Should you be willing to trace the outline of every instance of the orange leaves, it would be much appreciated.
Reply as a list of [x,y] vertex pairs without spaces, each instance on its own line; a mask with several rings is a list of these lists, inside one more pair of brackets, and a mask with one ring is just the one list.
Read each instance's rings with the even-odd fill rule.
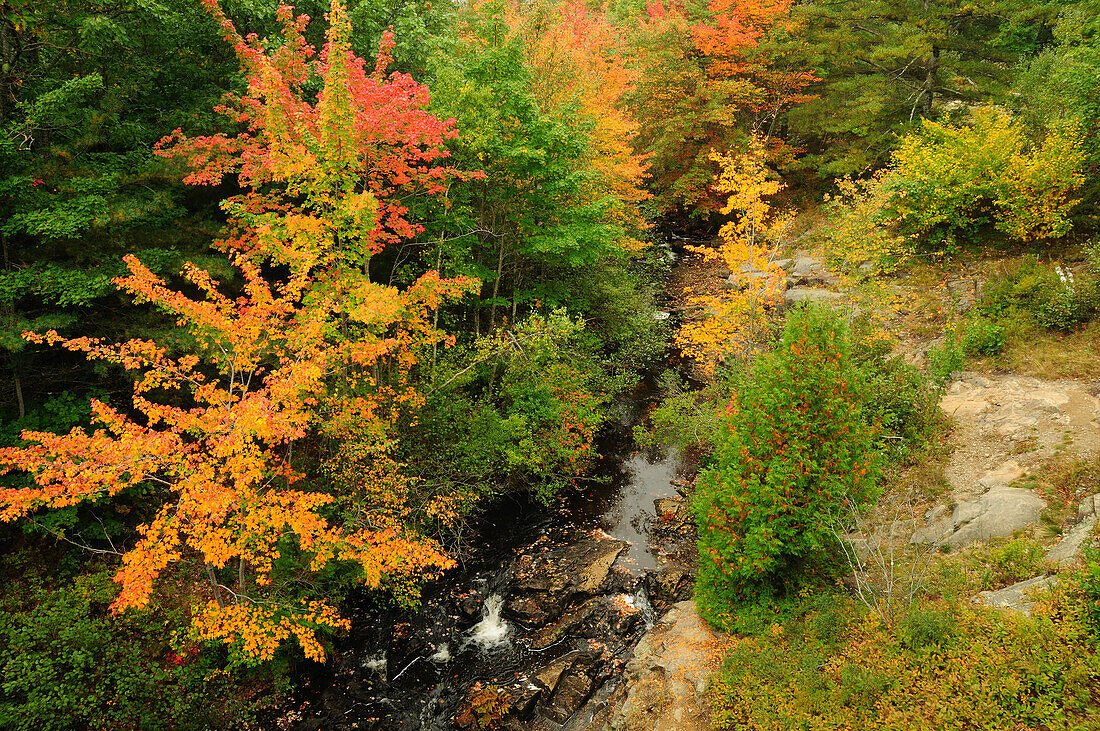
[[[248,76],[248,93],[228,101],[223,111],[248,129],[235,137],[165,138],[159,154],[185,157],[194,169],[187,183],[211,184],[234,172],[248,191],[222,204],[230,218],[222,244],[237,272],[231,297],[207,271],[188,264],[182,274],[195,296],[176,290],[133,257],[125,258],[130,274],[114,281],[120,289],[166,313],[187,331],[195,352],[176,354],[148,339],[111,344],[92,338],[26,333],[29,342],[53,345],[138,372],[130,410],[92,402],[95,431],[74,430],[65,436],[25,431],[27,446],[0,450],[0,472],[26,471],[35,485],[23,489],[0,488],[0,522],[14,521],[36,510],[101,500],[145,483],[153,520],[137,529],[141,538],[124,555],[116,577],[121,589],[113,611],[146,606],[162,574],[173,565],[205,565],[214,599],[194,620],[198,636],[234,643],[249,659],[269,659],[280,644],[293,636],[313,660],[323,657],[317,633],[347,627],[334,608],[308,598],[309,576],[337,562],[354,564],[363,583],[414,582],[454,565],[437,544],[405,529],[407,480],[391,457],[393,426],[402,409],[415,408],[422,398],[408,382],[420,348],[446,340],[429,319],[443,302],[477,286],[468,277],[447,280],[430,271],[405,291],[368,280],[366,262],[383,244],[417,233],[398,200],[408,192],[440,192],[456,172],[439,164],[454,126],[424,112],[428,91],[400,73],[385,77],[387,36],[373,76],[350,51],[346,13],[338,2],[332,5],[328,42],[319,58],[302,37],[307,19],[280,7],[284,41],[271,51],[256,37],[241,38],[214,0],[203,0],[234,47]],[[299,470],[291,446],[317,430],[323,416],[330,439],[364,438],[370,470],[348,470],[351,477],[369,481],[364,500],[323,491],[329,483]],[[314,101],[305,90],[318,75],[323,91]],[[282,272],[274,283],[263,272]]]
[[[284,20],[282,39],[271,53],[257,36],[241,37],[215,0],[203,3],[219,23],[248,75],[248,91],[241,97],[231,97],[218,109],[247,130],[234,137],[217,135],[188,138],[179,130],[157,143],[157,155],[185,158],[192,172],[184,181],[190,184],[217,184],[228,174],[238,173],[241,186],[256,188],[275,183],[303,214],[314,216],[314,224],[326,227],[329,244],[334,233],[361,256],[380,251],[385,245],[415,236],[423,228],[409,221],[401,197],[414,193],[441,194],[452,177],[472,177],[440,163],[448,154],[443,143],[456,135],[453,120],[440,120],[427,112],[428,90],[403,73],[385,74],[394,42],[391,34],[384,36],[373,73],[368,74],[363,60],[351,52],[348,16],[341,2],[332,2],[325,45],[319,55],[303,38],[307,16],[294,17],[288,5],[279,10]],[[323,86],[313,100],[306,82],[319,77]]]
[[[652,197],[644,188],[648,173],[650,155],[634,151],[641,126],[622,107],[624,98],[634,90],[640,72],[628,63],[622,32],[604,14],[590,10],[583,2],[572,0],[553,7],[535,7],[521,13],[515,12],[507,19],[511,27],[525,34],[527,59],[532,69],[534,92],[548,111],[580,121],[575,133],[588,137],[587,169],[594,173],[586,191],[592,201],[611,198],[616,204],[610,213],[613,221],[628,230],[640,231],[649,227],[637,205]],[[618,242],[626,251],[637,252],[646,245],[628,235]]]
[[[204,613],[195,626],[202,636],[241,642],[246,655],[266,659],[278,643],[294,635],[311,658],[321,654],[311,626],[344,626],[329,607],[299,613],[285,609],[285,599],[265,593],[288,537],[308,558],[310,571],[321,571],[331,561],[354,562],[368,585],[377,587],[385,576],[422,578],[453,564],[433,542],[407,534],[400,524],[383,516],[345,526],[333,525],[319,511],[335,499],[327,493],[288,488],[299,476],[289,461],[289,446],[308,432],[320,397],[342,351],[325,340],[334,303],[314,296],[309,303],[283,296],[260,278],[253,264],[238,255],[246,293],[235,301],[224,296],[207,273],[191,266],[184,274],[206,297],[197,301],[171,289],[135,260],[127,260],[132,273],[118,285],[169,312],[193,332],[205,353],[171,359],[164,349],[144,340],[108,346],[89,338],[63,339],[52,333],[27,339],[54,344],[145,372],[135,386],[133,404],[141,417],[134,419],[99,402],[93,402],[94,416],[103,427],[90,434],[78,429],[65,435],[25,432],[30,446],[0,450],[2,469],[30,472],[37,487],[0,490],[0,520],[11,521],[41,507],[60,507],[99,499],[146,481],[158,484],[165,498],[153,522],[138,529],[143,538],[125,554],[116,578],[122,589],[112,608],[116,611],[146,606],[162,571],[191,554],[215,571],[233,561],[248,568],[257,588],[246,595],[238,585],[233,605]],[[360,305],[375,331],[396,328],[396,336],[348,344],[367,368],[434,337],[425,320],[427,308],[469,285],[465,282],[445,282],[433,274],[405,294],[376,284]],[[384,437],[394,416],[375,399],[361,398],[354,419],[375,424],[376,433]],[[144,394],[167,386],[184,392],[184,406],[156,402]],[[416,395],[393,389],[388,397],[397,401]],[[203,361],[212,377],[203,377],[197,369]],[[215,585],[216,597],[228,587]]]
[[298,641],[307,658],[319,661],[324,659],[323,647],[316,637],[316,630],[323,629],[331,631],[350,628],[350,622],[339,617],[335,609],[324,602],[313,601],[301,610],[283,611],[267,606],[246,603],[221,607],[215,602],[209,602],[195,618],[194,629],[202,640],[220,640],[237,645],[244,656],[260,661],[270,660],[280,645],[292,636]]

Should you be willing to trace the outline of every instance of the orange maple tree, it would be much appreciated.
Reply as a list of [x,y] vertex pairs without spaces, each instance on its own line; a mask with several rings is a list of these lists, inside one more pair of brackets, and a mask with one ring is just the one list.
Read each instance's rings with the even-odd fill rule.
[[[428,91],[400,74],[383,77],[393,39],[387,36],[372,76],[351,52],[346,14],[333,0],[326,44],[319,57],[301,36],[308,19],[282,7],[283,42],[270,52],[256,37],[241,38],[214,0],[206,0],[249,75],[249,92],[222,107],[246,132],[189,139],[178,132],[159,146],[163,155],[187,157],[192,184],[212,184],[235,172],[246,191],[223,204],[231,218],[220,243],[241,276],[241,295],[230,298],[208,272],[189,264],[182,275],[202,296],[196,299],[175,290],[132,257],[126,259],[131,274],[115,281],[122,290],[165,311],[189,332],[196,351],[180,356],[147,339],[108,344],[95,339],[24,333],[28,340],[62,347],[138,372],[131,408],[124,410],[93,400],[95,429],[59,435],[25,431],[26,446],[0,450],[0,470],[29,472],[36,486],[0,489],[0,521],[12,521],[42,509],[107,499],[137,485],[153,485],[158,503],[115,577],[121,588],[113,611],[148,605],[158,579],[173,565],[203,565],[210,583],[209,600],[195,611],[193,626],[198,638],[229,641],[249,660],[269,659],[285,640],[294,636],[311,659],[324,657],[317,631],[347,627],[347,622],[302,579],[334,562],[347,562],[369,588],[394,580],[418,581],[453,564],[436,543],[407,529],[400,495],[357,502],[358,510],[333,510],[345,498],[311,486],[291,460],[291,445],[315,431],[323,414],[337,437],[353,432],[369,436],[381,474],[358,476],[400,486],[397,464],[385,457],[397,411],[418,398],[407,377],[419,349],[446,339],[430,323],[429,314],[477,283],[429,272],[404,291],[369,281],[369,257],[388,242],[416,234],[418,227],[407,220],[399,195],[409,191],[439,193],[456,171],[435,163],[447,155],[440,145],[454,127],[422,111]],[[324,87],[314,100],[302,89],[314,73]],[[273,262],[284,274],[270,282],[263,274]]]
[[701,22],[690,22],[681,2],[652,0],[640,21],[635,41],[642,75],[630,100],[635,117],[643,124],[638,144],[654,153],[652,164],[657,191],[657,208],[666,212],[682,207],[715,212],[726,202],[710,186],[717,170],[709,151],[742,147],[751,135],[763,136],[769,160],[774,164],[786,163],[794,151],[786,148],[778,133],[781,117],[792,107],[810,97],[805,88],[815,79],[810,71],[777,67],[765,41],[769,34],[786,30],[791,3],[787,0],[709,0],[709,18]]

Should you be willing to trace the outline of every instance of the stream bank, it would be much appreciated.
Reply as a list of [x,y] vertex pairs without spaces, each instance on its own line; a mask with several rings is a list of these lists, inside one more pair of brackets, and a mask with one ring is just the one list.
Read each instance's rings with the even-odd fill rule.
[[[293,708],[280,715],[278,727],[289,729],[391,729],[401,731],[483,728],[491,718],[496,729],[583,729],[607,723],[615,707],[628,697],[621,683],[637,644],[668,610],[691,598],[696,547],[683,491],[694,476],[695,464],[676,453],[645,453],[633,442],[633,431],[660,397],[650,378],[612,404],[613,417],[599,438],[601,460],[595,475],[552,508],[509,497],[483,516],[481,542],[464,565],[425,587],[421,607],[416,611],[374,606],[365,600],[351,606],[351,635],[339,643],[334,658],[305,677]],[[655,370],[680,367],[671,354]]]

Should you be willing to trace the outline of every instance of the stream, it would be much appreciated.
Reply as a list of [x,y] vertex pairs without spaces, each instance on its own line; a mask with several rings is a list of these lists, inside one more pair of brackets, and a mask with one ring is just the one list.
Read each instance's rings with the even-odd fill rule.
[[[667,606],[690,597],[695,549],[692,531],[680,490],[692,475],[694,464],[676,453],[646,454],[634,444],[632,431],[659,397],[649,378],[612,405],[612,417],[598,439],[602,459],[594,475],[553,508],[514,498],[503,498],[483,519],[479,533],[483,538],[465,564],[424,587],[421,607],[415,611],[351,602],[351,635],[339,643],[334,658],[305,676],[293,709],[282,713],[278,726],[297,729],[383,729],[401,731],[477,728],[485,712],[503,716],[501,729],[587,729],[615,689],[638,640]],[[656,368],[677,366],[671,356]]]

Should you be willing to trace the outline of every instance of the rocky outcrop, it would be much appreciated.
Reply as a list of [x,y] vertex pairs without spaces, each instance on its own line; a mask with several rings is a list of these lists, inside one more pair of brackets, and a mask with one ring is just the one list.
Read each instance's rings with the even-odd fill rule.
[[819,304],[836,304],[843,300],[843,294],[824,289],[805,287],[794,287],[784,292],[784,307],[788,309],[797,305],[806,303]]
[[[1007,536],[1037,524],[1046,502],[1023,479],[1058,455],[1092,460],[1100,451],[1100,401],[1089,386],[1072,381],[1048,381],[1017,375],[984,376],[973,372],[958,373],[941,400],[941,408],[957,425],[952,440],[954,448],[943,473],[951,487],[951,501],[929,510],[923,525],[914,532],[911,542],[957,548],[998,536]],[[1061,543],[1053,547],[1047,557],[1057,565],[1066,566],[1075,560],[1081,546],[1092,530],[1082,524],[1067,531]]]
[[527,625],[541,625],[562,615],[568,605],[579,599],[595,595],[608,579],[613,563],[628,545],[625,541],[588,538],[576,543],[524,555],[514,564],[505,605],[506,616]]
[[993,607],[1029,616],[1034,605],[1033,592],[1048,588],[1057,581],[1057,577],[1049,576],[1038,576],[996,591],[982,591],[974,598],[978,602]]
[[1047,503],[1031,490],[1004,486],[999,486],[991,489],[976,500],[959,503],[950,514],[915,532],[911,543],[944,545],[954,549],[962,548],[974,542],[987,540],[994,537],[1010,536],[1017,531],[1038,522],[1041,511]]
[[1098,502],[1096,494],[1085,498],[1078,506],[1078,522],[1070,527],[1062,536],[1060,541],[1051,547],[1044,556],[1049,563],[1058,568],[1068,568],[1077,563],[1086,545],[1092,543],[1098,519],[1097,512]]
[[720,666],[722,659],[733,643],[732,639],[710,628],[699,616],[692,601],[676,603],[643,638],[635,649],[634,656],[627,665],[623,683],[612,698],[605,714],[590,727],[604,731],[703,731],[711,729],[706,691],[709,678]]

